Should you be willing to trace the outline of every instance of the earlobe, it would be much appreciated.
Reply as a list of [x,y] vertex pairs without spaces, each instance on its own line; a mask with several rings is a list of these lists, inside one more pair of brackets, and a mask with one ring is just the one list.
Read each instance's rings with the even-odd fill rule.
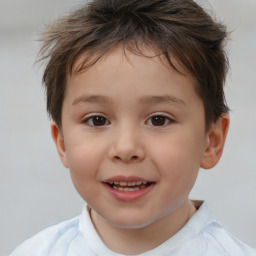
[[227,134],[229,125],[229,116],[228,114],[224,114],[223,116],[219,118],[216,122],[212,124],[207,135],[205,149],[203,157],[200,166],[205,169],[209,169],[215,166],[218,162],[222,154]]
[[69,167],[68,164],[66,150],[63,136],[61,131],[54,122],[53,124],[52,122],[51,127],[51,131],[52,137],[54,141],[60,158],[63,165],[67,168]]

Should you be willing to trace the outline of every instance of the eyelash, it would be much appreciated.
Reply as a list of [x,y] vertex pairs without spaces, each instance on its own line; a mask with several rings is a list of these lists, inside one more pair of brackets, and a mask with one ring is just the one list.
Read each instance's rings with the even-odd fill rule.
[[[85,123],[89,125],[90,126],[95,127],[99,127],[107,125],[111,124],[110,123],[104,116],[100,115],[94,115],[87,117],[84,121],[83,119],[83,123]],[[95,123],[93,123],[94,121],[98,122],[105,121],[102,125],[95,125]],[[101,118],[101,120],[96,120],[96,118]]]
[[[147,125],[162,127],[167,125],[170,123],[174,122],[174,120],[173,119],[162,114],[155,114],[147,119],[146,122]],[[88,117],[82,122],[90,126],[95,127],[99,127],[103,126],[110,125],[110,123],[107,118],[101,115],[93,115]],[[157,125],[155,122],[155,126],[152,122],[153,117],[154,118],[156,119],[153,121],[159,122],[157,123],[161,125]],[[97,126],[96,122],[100,122],[98,124]],[[161,122],[165,121],[164,122],[164,123]]]
[[[150,121],[151,124],[148,125],[150,125],[154,126],[163,127],[169,124],[174,122],[175,121],[171,118],[163,114],[156,114],[152,116],[148,119],[147,119],[146,123],[148,124],[149,121]],[[153,125],[152,120],[154,118],[155,118],[155,121],[159,122],[160,120],[160,125]],[[162,122],[162,121],[164,121],[163,125]]]

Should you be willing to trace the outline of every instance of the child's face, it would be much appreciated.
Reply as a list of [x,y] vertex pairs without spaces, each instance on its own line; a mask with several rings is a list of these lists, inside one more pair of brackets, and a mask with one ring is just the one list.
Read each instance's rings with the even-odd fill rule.
[[[186,202],[190,191],[195,182],[200,165],[204,155],[207,139],[205,124],[203,103],[195,91],[192,78],[173,71],[161,62],[158,57],[148,58],[140,56],[127,52],[128,60],[123,55],[122,49],[117,47],[110,52],[88,70],[80,74],[68,77],[62,113],[62,134],[58,134],[58,147],[61,158],[65,166],[70,168],[71,175],[76,189],[92,209],[110,223],[119,227],[144,227],[174,212]],[[147,54],[153,57],[154,53],[148,50]]]

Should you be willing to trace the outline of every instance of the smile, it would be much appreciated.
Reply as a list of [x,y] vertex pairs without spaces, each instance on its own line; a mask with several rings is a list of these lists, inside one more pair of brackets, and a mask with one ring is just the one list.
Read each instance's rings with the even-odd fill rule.
[[134,177],[115,176],[104,181],[103,184],[106,189],[110,194],[113,197],[119,201],[126,202],[124,203],[139,201],[137,200],[141,200],[155,187],[156,183],[157,182],[148,181],[144,179],[137,177],[132,176]]
[[132,182],[120,181],[115,181],[113,182],[107,182],[107,186],[108,185],[112,188],[119,191],[128,192],[138,191],[143,189],[151,185],[152,183],[153,182],[141,181]]

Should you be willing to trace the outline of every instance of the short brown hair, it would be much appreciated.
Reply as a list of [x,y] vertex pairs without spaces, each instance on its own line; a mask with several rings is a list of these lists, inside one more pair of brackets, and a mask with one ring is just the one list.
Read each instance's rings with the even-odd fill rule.
[[[193,0],[93,0],[72,13],[49,26],[48,30],[43,33],[42,39],[43,43],[40,52],[40,60],[44,59],[48,60],[43,77],[43,82],[46,88],[47,102],[47,110],[53,121],[61,128],[61,115],[67,75],[82,71],[96,63],[109,49],[121,43],[124,47],[143,55],[141,43],[150,46],[165,57],[172,68],[179,72],[172,62],[172,55],[197,82],[195,88],[204,105],[206,125],[207,129],[211,122],[216,122],[221,115],[229,110],[226,104],[223,88],[228,67],[228,62],[224,49],[224,42],[227,35],[225,26],[215,21],[199,6]],[[74,64],[81,55],[84,59],[79,67],[74,70]]]

